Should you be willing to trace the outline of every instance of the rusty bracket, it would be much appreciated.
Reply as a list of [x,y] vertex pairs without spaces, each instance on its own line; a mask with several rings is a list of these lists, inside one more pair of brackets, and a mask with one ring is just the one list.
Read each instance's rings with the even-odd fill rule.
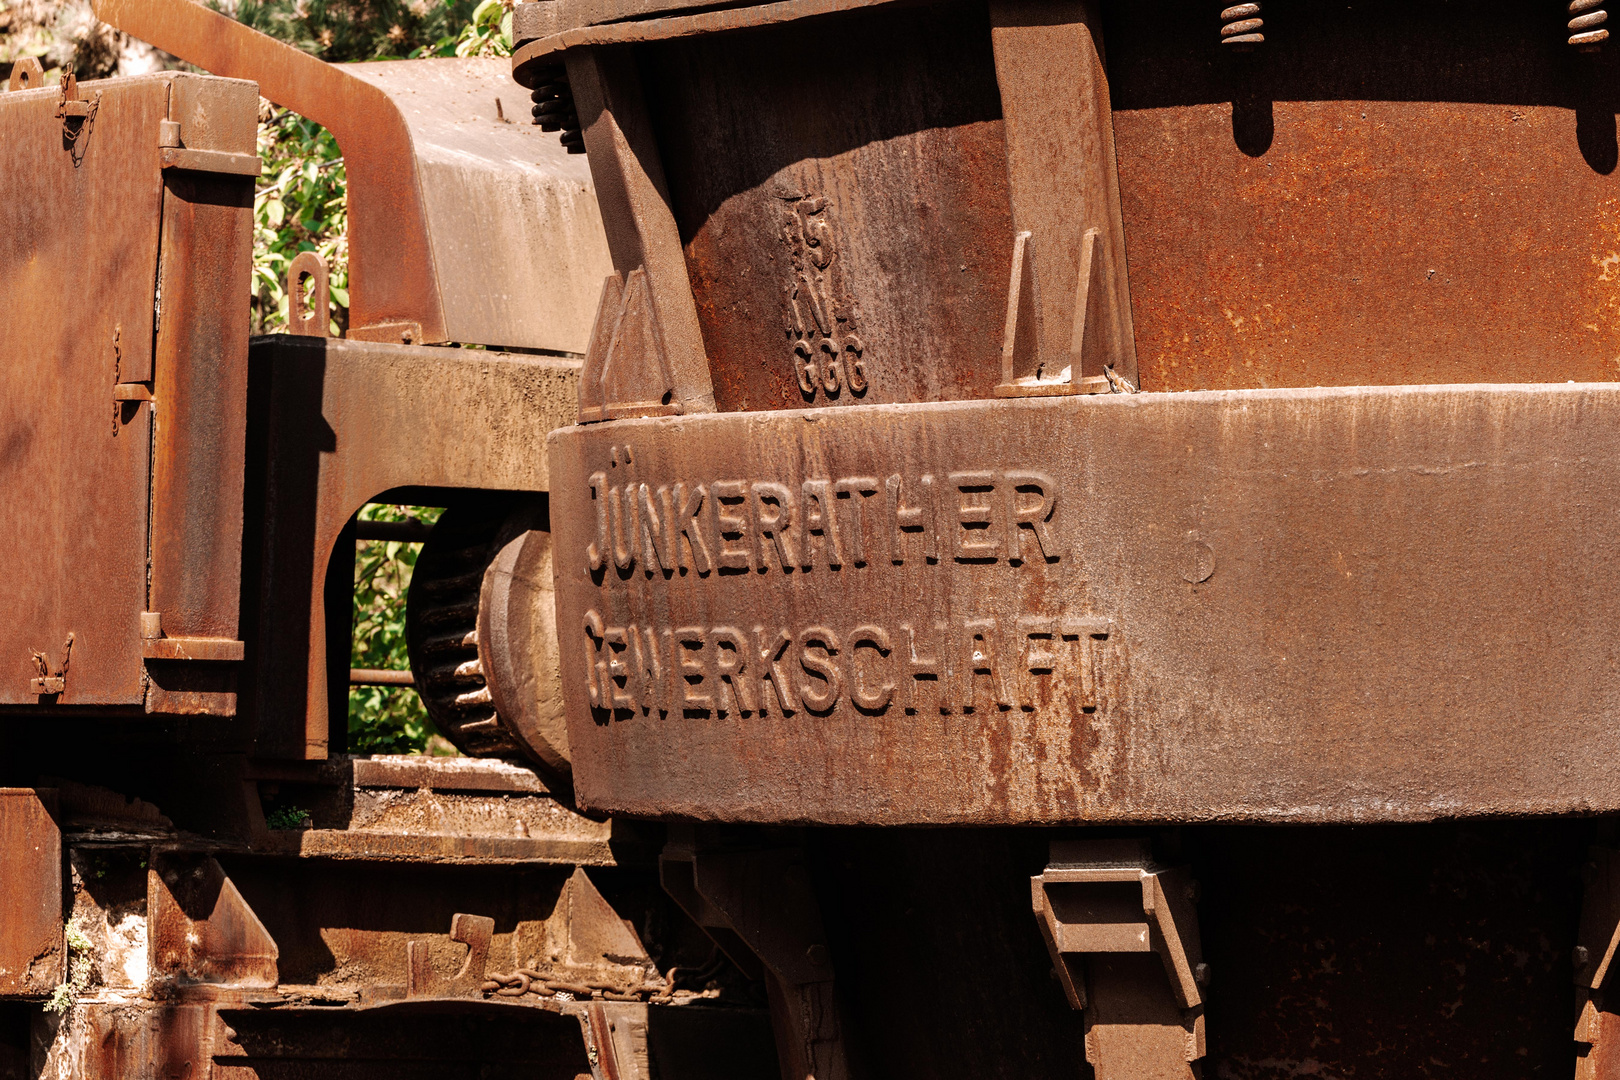
[[1605,999],[1613,997],[1610,977],[1620,945],[1620,850],[1604,847],[1592,847],[1583,870],[1586,886],[1577,938],[1572,960],[1576,993],[1576,1018],[1574,1036],[1577,1046],[1576,1080],[1591,1080],[1614,1073],[1616,1053],[1620,1050],[1620,1012],[1606,1007],[1620,1002]]
[[1058,354],[1043,345],[1041,298],[1034,254],[1035,239],[1030,231],[1019,232],[1015,238],[1002,353],[1002,381],[994,389],[997,397],[1050,396],[1083,393],[1135,392],[1135,385],[1115,371],[1117,342],[1108,328],[1107,297],[1110,286],[1100,228],[1091,228],[1082,237],[1071,333],[1067,353]]
[[63,122],[63,148],[70,152],[76,169],[82,162],[90,132],[93,127],[101,98],[99,90],[93,98],[85,99],[79,97],[76,75],[71,68],[64,72],[61,82],[61,89],[56,116]]
[[242,661],[245,656],[245,643],[237,639],[201,637],[169,637],[162,630],[162,612],[141,612],[142,655],[144,659],[198,661]]
[[44,85],[44,74],[42,66],[36,57],[25,57],[15,62],[8,80],[7,91],[38,89]]
[[430,963],[427,941],[407,941],[407,997],[440,996],[470,996],[478,994],[484,982],[495,924],[494,918],[458,913],[453,916],[449,936],[451,940],[468,946],[468,953],[458,973],[447,981],[436,978]]
[[1099,1080],[1194,1077],[1194,1063],[1205,1054],[1202,987],[1208,982],[1208,965],[1203,963],[1195,910],[1196,886],[1187,869],[1157,866],[1145,840],[1053,842],[1047,869],[1031,879],[1035,915],[1071,1007],[1085,1010],[1087,1059]]
[[67,677],[75,636],[71,631],[67,636],[63,647],[61,663],[53,672],[44,653],[35,650],[32,657],[38,674],[29,681],[29,693],[42,696],[54,696],[65,693]]
[[634,269],[625,278],[615,273],[605,281],[581,377],[579,422],[583,423],[634,417],[678,415],[684,408],[675,396],[675,388],[645,268]]
[[[290,333],[300,336],[330,337],[330,294],[328,268],[320,255],[312,251],[305,251],[296,256],[288,266],[286,286],[289,307],[288,324]],[[304,278],[313,279],[312,295],[306,305],[303,293]]]
[[705,850],[675,829],[660,859],[660,878],[666,892],[748,976],[765,980],[779,1048],[783,1055],[783,1074],[833,1080],[850,1075],[834,990],[834,969],[803,853],[794,847],[751,851]]

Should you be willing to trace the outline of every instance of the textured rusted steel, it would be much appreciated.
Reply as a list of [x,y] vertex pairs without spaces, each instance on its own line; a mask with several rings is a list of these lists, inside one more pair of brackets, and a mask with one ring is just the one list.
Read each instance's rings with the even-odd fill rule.
[[1370,15],[1356,4],[1328,3],[1266,19],[1266,44],[1252,56],[1213,56],[1208,6],[1109,4],[1104,19],[1142,386],[1151,390],[1370,384],[1615,379],[1620,329],[1614,318],[1616,160],[1615,51],[1584,57],[1565,48],[1553,9],[1491,1],[1458,20],[1437,6],[1411,5]]
[[[548,487],[544,435],[575,414],[579,365],[576,361],[301,337],[258,338],[251,351],[253,398],[263,403],[260,427],[251,436],[250,535],[262,538],[250,556],[256,583],[256,655],[249,658],[260,751],[275,756],[326,756],[330,689],[328,673],[327,566],[349,521],[365,503],[397,488],[540,492]],[[349,670],[347,643],[338,643],[336,672]],[[347,602],[337,611],[346,626]]]
[[[146,610],[159,618],[161,638],[186,642],[177,653],[142,649],[147,657],[171,655],[240,660],[239,620],[245,431],[247,424],[247,311],[238,299],[251,280],[253,182],[250,176],[169,168],[165,173],[153,392],[162,416],[153,433],[150,580]],[[169,113],[188,149],[219,154],[255,155],[258,96],[252,83],[190,76],[174,80]],[[147,712],[229,715],[237,704],[235,664],[148,662]]]
[[408,125],[384,92],[332,65],[257,32],[220,13],[185,0],[98,0],[94,9],[101,20],[220,76],[252,78],[266,97],[316,121],[332,132],[342,147],[353,205],[349,218],[349,255],[352,275],[350,335],[357,338],[397,342],[444,341],[448,336],[428,239],[428,229]]
[[[213,158],[169,168],[159,159],[164,137],[186,138],[199,154],[252,156],[257,98],[251,84],[172,73],[8,94],[0,103],[0,122],[27,168],[0,212],[3,256],[15,271],[0,294],[0,342],[16,392],[1,423],[0,490],[11,507],[0,532],[29,565],[0,584],[0,601],[11,614],[0,637],[10,673],[0,685],[0,704],[142,706],[147,712],[228,714],[236,707],[231,672],[219,666],[167,662],[224,650],[241,658],[237,633],[244,428],[246,424],[246,313],[238,301],[250,278],[251,179],[203,170]],[[165,409],[163,425],[152,425],[154,402]]]
[[163,182],[158,160],[158,125],[169,116],[169,80],[150,78],[79,86],[81,95],[101,95],[98,115],[67,149],[57,86],[9,93],[0,99],[0,141],[7,147],[4,186],[15,195],[0,202],[0,263],[8,269],[0,298],[0,343],[9,389],[0,406],[0,498],[9,509],[0,516],[0,544],[19,561],[14,572],[0,575],[0,705],[38,705],[31,679],[62,678],[54,704],[140,704],[144,699],[138,617],[145,606],[151,406],[137,401],[115,402],[114,385],[152,379],[153,287],[157,272]]
[[4,889],[0,896],[0,996],[45,997],[64,978],[67,969],[62,908],[62,849],[55,790],[0,787],[0,866],[4,866]]
[[[949,3],[929,9],[860,11],[845,23],[809,22],[659,44],[644,52],[648,97],[720,411],[988,397],[999,378],[1002,330],[1013,237],[1006,159],[988,27],[983,9]],[[837,66],[799,70],[775,59],[801,49],[846,58]],[[905,92],[896,92],[890,71],[908,72]]]
[[1620,806],[1605,750],[1612,664],[1601,622],[1611,577],[1606,554],[1581,538],[1614,505],[1615,444],[1604,418],[1620,401],[1607,385],[1134,395],[635,421],[557,431],[550,441],[559,634],[576,789],[585,805],[620,812],[781,821],[1415,820],[1460,814],[1545,813]]
[[517,113],[518,91],[504,80],[504,63],[489,60],[437,59],[354,66],[329,64],[188,0],[99,0],[95,11],[110,24],[217,74],[256,80],[264,96],[329,128],[343,149],[349,188],[350,338],[396,343],[458,342],[582,352],[595,290],[608,265],[587,171],[551,134],[508,122],[497,99],[504,89]]

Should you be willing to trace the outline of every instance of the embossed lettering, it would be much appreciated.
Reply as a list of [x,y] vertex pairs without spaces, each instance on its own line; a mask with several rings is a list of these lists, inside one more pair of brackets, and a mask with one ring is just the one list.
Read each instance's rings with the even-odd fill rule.
[[909,711],[916,712],[924,707],[918,683],[923,682],[931,684],[932,705],[942,712],[948,711],[944,672],[940,662],[939,645],[945,635],[945,624],[936,622],[933,655],[926,656],[919,653],[917,632],[911,624],[901,624],[901,630],[907,636],[908,652],[905,666],[908,690],[906,706]]
[[865,539],[866,532],[863,502],[881,490],[878,479],[871,477],[846,477],[835,480],[834,490],[840,498],[848,500],[849,541],[848,550],[855,566],[865,566],[867,562]]
[[602,688],[615,710],[631,710],[637,703],[628,691],[629,668],[624,661],[629,642],[626,629],[621,627],[607,627],[603,633],[606,678]]
[[688,494],[685,483],[677,482],[674,491],[674,503],[681,508],[676,520],[678,524],[678,532],[675,538],[676,549],[683,566],[689,566],[702,575],[708,574],[714,566],[699,515],[707,499],[708,491],[704,485],[699,484]]
[[717,683],[714,696],[719,713],[724,716],[728,711],[753,712],[754,700],[751,686],[744,676],[749,657],[749,644],[740,631],[730,626],[719,626],[711,629],[708,634],[714,674]]
[[679,665],[685,685],[682,689],[682,704],[688,710],[707,710],[713,707],[713,698],[706,691],[704,684],[708,676],[708,666],[704,655],[707,642],[703,627],[689,626],[677,628],[674,632],[674,639],[679,647]]
[[597,523],[596,538],[587,545],[587,559],[589,570],[593,572],[602,570],[609,545],[609,526],[607,492],[607,478],[605,472],[599,471],[591,474],[588,482],[592,501],[595,506]]
[[801,632],[798,639],[800,651],[800,665],[812,679],[800,681],[798,688],[798,698],[809,711],[822,713],[830,711],[835,705],[843,690],[843,673],[833,658],[840,651],[839,638],[832,630],[821,626],[812,626]]
[[619,570],[629,570],[634,566],[638,527],[636,501],[633,488],[629,486],[622,490],[616,485],[609,489],[608,503],[614,564]]
[[918,484],[920,495],[917,505],[906,506],[903,478],[897,473],[888,477],[885,483],[889,518],[890,558],[893,565],[903,565],[906,551],[906,534],[921,533],[923,558],[931,560],[937,558],[935,513],[933,495],[933,476],[928,474],[922,476]]
[[1023,546],[1022,530],[1027,528],[1033,533],[1043,558],[1054,562],[1061,556],[1049,528],[1049,521],[1054,511],[1057,485],[1055,479],[1046,473],[1032,470],[1010,470],[1005,473],[1002,487],[1007,503],[1009,559],[1021,562]]
[[600,614],[593,609],[587,611],[584,617],[585,641],[585,667],[589,702],[593,709],[605,708],[607,699],[604,691],[607,679],[606,661],[600,659],[604,644],[604,625]]
[[631,672],[636,688],[635,697],[645,709],[666,708],[674,696],[669,680],[673,675],[673,633],[667,629],[662,632],[663,642],[660,646],[658,633],[651,627],[638,629],[632,625],[630,632],[633,649]]
[[721,569],[749,570],[752,565],[752,528],[745,504],[749,488],[748,482],[739,480],[715,480],[710,486],[718,549],[716,561]]
[[769,680],[783,715],[791,715],[798,707],[792,684],[785,669],[784,662],[788,649],[792,646],[794,638],[786,629],[778,630],[774,636],[767,636],[764,626],[755,626],[753,632],[756,661],[754,669],[761,715],[768,713],[771,696],[766,690],[765,683]]
[[760,545],[760,564],[763,569],[770,564],[769,550],[773,545],[781,569],[787,573],[798,561],[793,532],[796,503],[791,489],[778,482],[754,482],[752,486],[756,530]]
[[808,572],[812,569],[819,555],[824,556],[825,565],[830,569],[838,569],[843,565],[844,559],[836,515],[836,499],[828,480],[805,480],[802,486],[803,539],[804,544],[802,568]]
[[640,516],[641,558],[644,571],[649,577],[660,570],[672,573],[675,569],[675,550],[674,519],[669,488],[663,485],[656,490],[658,504],[655,508],[653,494],[646,483],[641,483],[638,488]]
[[867,625],[856,628],[850,635],[850,697],[858,707],[875,713],[886,708],[892,699],[896,686],[892,680],[883,681],[874,688],[864,680],[861,658],[863,648],[868,652],[877,654],[880,663],[888,660],[892,651],[891,641],[886,631],[879,626]]
[[1008,694],[997,646],[997,620],[993,618],[966,621],[964,625],[967,665],[963,673],[964,703],[966,707],[976,707],[978,699],[978,679],[981,675],[988,678],[994,703],[1000,706],[1010,706],[1014,703]]
[[983,561],[998,558],[1003,546],[999,528],[999,509],[995,493],[998,478],[996,473],[984,471],[950,473],[949,479],[957,491],[955,514],[956,526],[953,530],[955,557],[962,561]]

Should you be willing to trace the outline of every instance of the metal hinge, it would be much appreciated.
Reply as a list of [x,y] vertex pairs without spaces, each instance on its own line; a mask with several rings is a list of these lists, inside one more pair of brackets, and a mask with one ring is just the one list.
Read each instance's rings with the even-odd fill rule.
[[243,641],[227,638],[187,637],[168,637],[162,629],[162,614],[158,612],[141,612],[142,655],[144,659],[154,660],[209,661],[242,661],[246,655]]
[[186,148],[183,143],[180,122],[164,119],[160,124],[159,146],[161,168],[258,177],[263,166],[257,154],[237,153]]

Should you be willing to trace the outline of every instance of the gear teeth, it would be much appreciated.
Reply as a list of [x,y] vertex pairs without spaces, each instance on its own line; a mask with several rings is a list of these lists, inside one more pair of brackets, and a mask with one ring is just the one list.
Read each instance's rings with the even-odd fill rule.
[[484,570],[495,555],[495,539],[503,518],[453,506],[445,512],[424,545],[414,571],[407,602],[407,644],[422,701],[438,729],[459,749],[470,756],[522,756],[522,749],[497,718],[478,654],[477,618]]

